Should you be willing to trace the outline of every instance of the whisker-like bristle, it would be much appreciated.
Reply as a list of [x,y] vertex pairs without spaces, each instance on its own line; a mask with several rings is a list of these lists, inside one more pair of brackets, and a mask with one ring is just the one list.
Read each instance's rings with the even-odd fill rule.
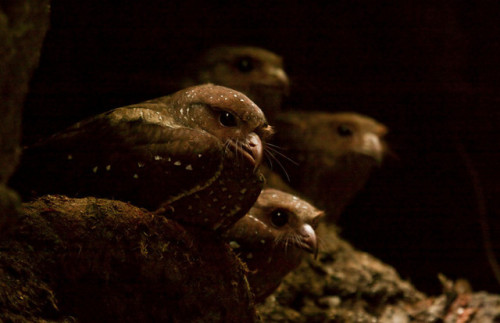
[[299,237],[295,234],[291,234],[290,236],[291,244],[294,246],[298,245],[300,241]]
[[290,246],[292,249],[294,245],[295,240],[294,242],[295,235],[291,234],[287,234],[286,241],[285,253],[288,253],[288,247]]
[[280,167],[285,175],[288,182],[291,182],[290,178],[288,174],[288,173],[283,165],[275,155],[270,151],[268,151],[269,156],[276,161],[276,162]]
[[264,150],[264,155],[265,159],[268,163],[270,168],[273,169],[273,165],[272,160],[269,155],[271,154],[266,150]]
[[270,143],[266,143],[266,145],[277,149],[284,150],[284,148],[274,144]]
[[235,143],[238,148],[236,151],[236,157],[235,159],[237,163],[240,163],[242,159],[243,161],[243,157],[240,153],[240,149],[242,149],[243,145],[241,141],[238,138],[237,140],[236,138]]
[[229,138],[224,144],[223,149],[223,151],[226,155],[230,150],[229,148],[231,140]]
[[283,238],[284,234],[278,234],[274,239],[274,245],[276,246],[280,243]]
[[290,158],[276,149],[271,146],[269,145],[271,144],[266,143],[266,147],[264,147],[270,151],[270,152],[274,153],[288,161],[297,166],[299,165],[299,163]]

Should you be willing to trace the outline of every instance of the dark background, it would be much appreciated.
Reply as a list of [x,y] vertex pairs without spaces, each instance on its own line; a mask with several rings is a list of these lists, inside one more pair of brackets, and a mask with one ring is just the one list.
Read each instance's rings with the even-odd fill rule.
[[[391,158],[375,175],[341,219],[342,235],[359,248],[370,252],[397,268],[404,278],[408,278],[425,291],[434,293],[441,290],[436,274],[440,271],[451,278],[466,277],[474,288],[500,292],[500,285],[495,279],[485,256],[483,227],[486,222],[496,248],[500,248],[499,228],[500,194],[499,182],[500,150],[499,122],[500,84],[500,3],[496,1],[332,1],[327,5],[293,2],[250,2],[220,1],[209,3],[186,1],[123,1],[118,4],[107,1],[73,1],[53,0],[52,5],[51,28],[46,37],[39,68],[35,75],[25,107],[24,143],[29,143],[41,136],[57,131],[85,117],[119,106],[167,94],[177,89],[170,82],[182,72],[185,64],[199,55],[201,51],[217,44],[240,44],[260,46],[276,52],[284,57],[287,70],[292,80],[292,94],[288,104],[290,108],[337,111],[349,110],[371,115],[392,129],[387,139],[398,158]],[[487,208],[481,217],[480,207]]]

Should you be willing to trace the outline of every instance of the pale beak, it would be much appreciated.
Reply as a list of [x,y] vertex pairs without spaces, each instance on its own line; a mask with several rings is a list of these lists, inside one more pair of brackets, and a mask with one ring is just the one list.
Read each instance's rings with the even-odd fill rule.
[[283,69],[281,68],[275,68],[277,67],[270,69],[269,74],[272,75],[277,81],[277,83],[281,85],[284,91],[285,95],[289,95],[289,79],[287,75]]
[[263,146],[262,142],[260,138],[256,133],[252,132],[248,136],[245,143],[240,146],[235,143],[231,141],[230,144],[237,150],[253,164],[255,169],[257,169],[261,162],[263,157]]
[[361,152],[367,155],[372,157],[379,163],[381,163],[383,159],[384,155],[384,146],[381,141],[379,136],[373,133],[368,133],[363,136],[363,141],[361,149]]
[[247,142],[247,146],[251,153],[254,159],[254,163],[255,167],[259,166],[262,160],[263,156],[263,146],[262,142],[260,138],[256,133],[253,132],[248,135]]
[[308,252],[313,253],[314,253],[316,259],[318,252],[318,247],[316,234],[314,229],[308,224],[304,224],[299,230],[300,240],[299,247]]

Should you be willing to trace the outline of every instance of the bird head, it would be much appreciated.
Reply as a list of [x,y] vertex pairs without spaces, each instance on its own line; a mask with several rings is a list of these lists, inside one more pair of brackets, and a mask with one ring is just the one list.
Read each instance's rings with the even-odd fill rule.
[[[340,158],[351,158],[354,154],[364,156],[375,161],[380,165],[387,151],[386,145],[383,139],[388,131],[386,127],[370,117],[350,112],[333,113],[321,112],[297,112],[281,113],[276,120],[276,124],[279,131],[275,139],[286,148],[300,155],[316,159],[323,159],[323,165],[335,167]],[[300,162],[301,156],[292,156]]]
[[310,204],[293,195],[274,189],[264,189],[249,212],[224,234],[224,238],[229,242],[229,244],[247,265],[249,270],[248,279],[250,285],[255,294],[256,301],[260,302],[277,288],[284,276],[297,267],[301,262],[306,252],[313,253],[317,256],[318,248],[318,240],[315,230],[323,213]]
[[288,93],[289,87],[289,79],[283,68],[283,59],[278,55],[262,48],[247,46],[219,46],[211,49],[201,56],[197,64],[196,69],[197,76],[193,78],[198,82],[210,82],[230,87],[245,92],[255,85],[259,85],[273,87],[280,89],[285,93]]
[[345,112],[343,113],[333,113],[330,122],[330,127],[333,131],[333,134],[342,152],[346,154],[353,152],[373,158],[377,163],[381,163],[386,151],[386,146],[383,140],[388,131],[387,127],[379,123],[375,119],[355,113]]
[[269,229],[273,234],[275,244],[283,246],[286,250],[290,245],[305,251],[317,255],[318,247],[317,237],[315,231],[322,216],[323,212],[318,210],[313,206],[305,201],[293,195],[272,189],[264,189],[253,208],[250,211],[251,214],[255,213],[261,221],[265,223]]
[[233,148],[257,167],[261,163],[263,152],[263,142],[272,135],[273,131],[260,108],[245,95],[237,91],[224,87],[211,84],[206,84],[187,88],[172,95],[173,105],[177,110],[175,114],[177,119],[181,124],[207,132],[218,138],[226,145]]
[[307,202],[293,195],[274,189],[264,189],[261,193],[257,201],[244,218],[240,219],[231,230],[227,233],[228,239],[244,246],[245,249],[251,251],[261,249],[274,250],[274,252],[281,250],[286,253],[294,254],[293,247],[297,250],[317,254],[318,248],[318,242],[315,230],[323,213]]
[[244,93],[264,110],[269,119],[272,120],[274,116],[281,108],[282,103],[284,99],[289,93],[289,79],[283,68],[283,61],[281,57],[272,52],[261,48],[248,46],[219,46],[209,50],[199,58],[199,60],[192,64],[190,74],[183,80],[183,86],[188,86],[205,83],[212,83],[235,89]]

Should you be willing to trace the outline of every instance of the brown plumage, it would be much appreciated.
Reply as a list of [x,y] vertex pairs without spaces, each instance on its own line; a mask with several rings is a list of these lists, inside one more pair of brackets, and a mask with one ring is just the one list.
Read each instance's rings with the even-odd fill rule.
[[229,87],[235,89],[244,93],[258,105],[264,112],[271,123],[276,113],[280,111],[284,98],[288,95],[289,87],[289,80],[287,75],[283,69],[283,62],[282,58],[274,53],[264,49],[256,47],[244,46],[221,46],[210,49],[195,62],[191,66],[189,71],[183,82],[183,86],[188,86],[205,83],[213,83]]
[[[336,219],[355,194],[362,189],[374,168],[381,164],[387,149],[383,137],[387,132],[387,128],[375,120],[366,116],[349,112],[339,113],[290,111],[280,114],[276,119],[275,124],[277,132],[272,141],[283,149],[283,153],[299,164],[286,167],[290,180],[291,187],[308,198],[325,211],[329,219]],[[269,186],[274,187],[283,185],[278,181],[269,181]]]
[[232,248],[247,264],[249,269],[248,280],[258,302],[262,301],[278,287],[283,277],[299,265],[306,252],[317,254],[318,244],[315,229],[323,212],[306,202],[293,195],[273,189],[265,189],[249,212],[230,229],[224,235]]
[[262,186],[262,178],[257,169],[261,161],[263,148],[262,141],[272,132],[261,110],[243,94],[227,88],[208,84],[185,89],[168,96],[113,110],[83,121],[39,143],[25,151],[20,168],[14,182],[15,186],[25,193],[33,190],[38,194],[57,193],[73,196],[94,196],[118,199],[164,213],[182,222],[224,229],[230,226],[249,209],[256,199]]

